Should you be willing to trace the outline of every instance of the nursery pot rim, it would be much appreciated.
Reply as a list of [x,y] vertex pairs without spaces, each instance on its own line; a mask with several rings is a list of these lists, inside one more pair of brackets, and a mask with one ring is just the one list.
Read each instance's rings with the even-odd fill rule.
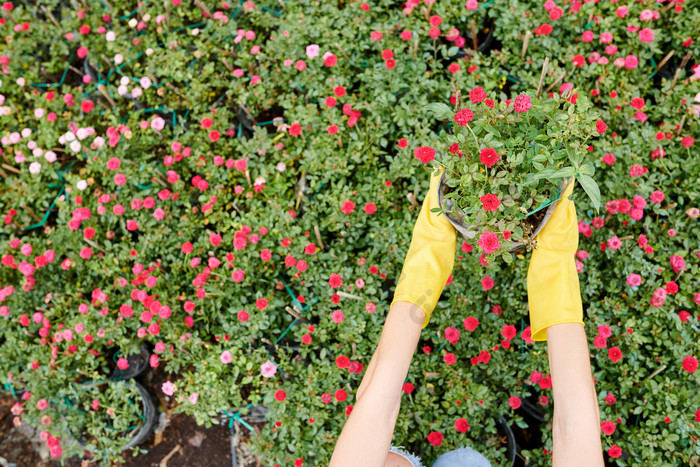
[[[452,201],[444,198],[446,184],[445,177],[448,171],[444,171],[440,179],[438,187],[438,203],[444,214],[449,221],[462,236],[466,241],[474,241],[477,231],[470,230],[463,221],[464,213],[459,207],[455,207],[456,214],[449,215],[446,210],[453,207]],[[547,206],[544,218],[531,235],[530,240],[534,239],[546,225],[554,211],[564,192],[569,185],[575,181],[573,177],[565,181],[556,200],[547,205],[542,206],[529,214],[533,214]],[[526,242],[512,241],[509,240],[504,243],[508,253],[515,253],[521,251],[526,247]]]

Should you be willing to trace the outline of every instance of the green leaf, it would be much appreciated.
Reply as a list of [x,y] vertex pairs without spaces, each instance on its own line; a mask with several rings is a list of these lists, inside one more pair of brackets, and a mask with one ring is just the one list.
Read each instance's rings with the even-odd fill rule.
[[508,264],[510,264],[513,262],[513,258],[511,253],[507,252],[503,252],[501,256],[502,256],[503,260]]
[[597,212],[599,211],[601,197],[599,188],[597,184],[593,178],[587,175],[581,175],[577,178],[579,182],[591,199],[595,207]]
[[443,103],[439,103],[431,103],[425,106],[424,110],[432,113],[436,117],[440,119],[444,119],[450,117],[451,117],[452,112],[451,108],[447,105]]
[[450,47],[447,52],[448,56],[452,56],[456,55],[459,51],[459,47],[453,46],[454,47]]
[[584,175],[591,177],[595,174],[595,169],[592,163],[585,163],[587,164],[583,164],[579,169],[579,174]]
[[576,174],[576,170],[572,167],[564,167],[566,168],[561,168],[556,170],[549,178],[558,178],[571,177],[575,175]]

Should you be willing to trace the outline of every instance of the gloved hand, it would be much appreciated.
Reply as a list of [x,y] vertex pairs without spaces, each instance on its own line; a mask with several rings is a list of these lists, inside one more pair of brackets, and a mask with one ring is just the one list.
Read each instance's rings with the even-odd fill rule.
[[546,329],[551,325],[565,323],[583,323],[583,313],[579,282],[575,264],[575,256],[578,246],[578,226],[575,205],[568,197],[572,194],[575,181],[571,179],[549,221],[536,238],[537,248],[533,250],[528,270],[527,283],[529,311],[533,341],[546,341]]
[[444,169],[440,169],[431,172],[430,187],[414,226],[411,244],[405,258],[401,274],[397,283],[392,304],[398,301],[408,301],[420,307],[425,313],[423,328],[428,324],[431,314],[434,309],[453,268],[456,244],[456,231],[444,214],[430,211],[438,206],[438,185]]

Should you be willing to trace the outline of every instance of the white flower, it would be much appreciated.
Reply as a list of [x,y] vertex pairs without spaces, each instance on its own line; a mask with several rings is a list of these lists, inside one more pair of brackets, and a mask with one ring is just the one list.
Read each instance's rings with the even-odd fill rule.
[[147,48],[145,52],[147,56],[149,56],[153,54],[154,52],[155,51],[151,48]]
[[106,40],[110,42],[115,40],[116,38],[116,36],[114,32],[112,31],[108,31],[105,36]]
[[259,177],[255,179],[254,185],[263,185],[265,182],[265,178],[263,177]]
[[116,54],[114,58],[115,63],[118,65],[122,63],[124,57],[120,54]]
[[41,168],[41,164],[38,162],[34,162],[29,166],[29,170],[31,174],[37,174],[40,172]]
[[43,108],[38,108],[34,110],[35,119],[36,118],[38,118],[39,119],[43,117],[44,113],[45,112]]
[[21,77],[16,80],[16,84],[22,87],[24,86],[26,82],[25,78]]
[[194,28],[192,31],[192,35],[195,36],[199,34],[199,30],[198,28]]
[[27,143],[27,148],[31,150],[33,150],[37,147],[37,143],[36,142],[32,140]]
[[92,144],[96,149],[100,149],[104,144],[105,143],[105,139],[103,137],[99,136],[94,139]]
[[142,19],[144,22],[148,22],[151,18],[151,15],[147,13],[148,14],[145,14],[142,18]]
[[286,164],[283,162],[279,162],[276,166],[276,170],[280,172],[284,172],[286,169]]
[[78,181],[77,186],[78,190],[83,191],[87,188],[87,181],[83,180],[79,180],[81,181]]
[[65,136],[66,135],[61,135],[59,138],[59,144],[64,145],[66,143]]
[[57,158],[57,155],[52,151],[47,151],[44,155],[45,159],[50,163],[55,162]]
[[138,20],[135,18],[133,18],[129,20],[128,25],[133,28],[134,27],[136,27],[138,23]]
[[6,116],[11,115],[12,111],[11,107],[7,106],[4,106],[0,107],[0,116]]
[[36,147],[38,148],[33,149],[33,156],[36,157],[41,157],[44,153],[43,149]]
[[70,144],[70,148],[73,152],[77,153],[80,152],[82,146],[78,140],[74,141]]
[[86,138],[88,135],[89,131],[85,128],[79,128],[76,133],[78,140],[82,140]]
[[131,94],[133,98],[137,98],[141,96],[142,94],[142,89],[139,87],[134,87],[136,88],[132,89]]
[[71,142],[75,140],[75,135],[73,132],[69,131],[65,134],[65,139],[67,142]]
[[117,89],[118,94],[122,96],[128,93],[128,90],[126,86],[124,85],[119,85]]
[[122,76],[120,80],[120,84],[123,86],[127,86],[130,82],[130,80],[128,77],[124,76]]
[[21,133],[22,137],[25,138],[29,137],[31,134],[31,129],[27,128],[24,128]]

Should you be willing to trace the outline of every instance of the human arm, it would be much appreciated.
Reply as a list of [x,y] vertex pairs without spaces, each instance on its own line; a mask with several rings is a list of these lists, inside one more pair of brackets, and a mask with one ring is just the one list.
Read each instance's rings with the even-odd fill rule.
[[602,446],[600,436],[600,424],[598,402],[592,378],[587,339],[583,326],[576,323],[564,323],[548,327],[546,331],[554,404],[553,441],[553,466],[603,466]]
[[406,377],[422,328],[426,325],[453,268],[457,233],[444,215],[440,216],[430,211],[437,206],[437,189],[441,172],[431,174],[431,184],[414,227],[411,243],[394,293],[394,297],[379,342],[356,394],[356,402],[337,442],[331,461],[331,467],[354,466],[383,466],[386,460],[400,406],[401,389]]
[[387,457],[400,407],[401,389],[406,377],[415,348],[419,338],[425,314],[421,308],[409,302],[397,301],[390,309],[377,347],[358,390],[355,404],[337,442],[330,465],[334,467],[353,466],[383,466]]
[[603,466],[598,404],[592,377],[588,346],[583,325],[583,313],[580,289],[574,258],[578,245],[578,225],[574,202],[568,199],[573,190],[573,181],[565,191],[549,222],[537,237],[537,248],[533,251],[527,278],[529,308],[533,341],[547,341],[554,399],[553,450],[553,466]]

